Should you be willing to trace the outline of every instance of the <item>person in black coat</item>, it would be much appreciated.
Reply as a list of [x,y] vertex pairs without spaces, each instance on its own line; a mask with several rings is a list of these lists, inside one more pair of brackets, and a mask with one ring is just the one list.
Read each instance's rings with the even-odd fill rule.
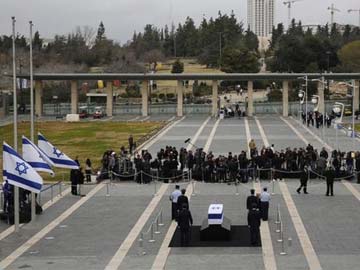
[[77,192],[77,185],[79,184],[78,179],[79,181],[79,170],[77,169],[72,169],[70,172],[71,191],[72,194],[74,195],[78,195]]
[[181,211],[179,212],[178,219],[178,226],[180,227],[181,245],[182,246],[187,246],[189,242],[190,234],[190,229],[193,223],[193,221],[191,213],[188,209],[186,204],[185,203],[182,207]]
[[181,190],[181,194],[178,198],[177,202],[177,206],[180,212],[180,209],[181,211],[183,205],[186,205],[188,210],[189,208],[189,201],[187,196],[185,195],[186,191],[187,190],[183,189]]
[[329,167],[325,172],[324,176],[326,177],[327,190],[326,191],[326,196],[334,196],[333,189],[334,184],[335,172],[332,167],[333,166],[329,166]]
[[259,208],[259,199],[256,195],[255,197],[255,190],[253,189],[250,190],[251,194],[251,195],[247,197],[247,201],[246,206],[247,204],[247,209],[250,211],[252,209],[252,205],[255,204],[256,204],[257,208]]
[[307,189],[308,176],[307,169],[305,166],[300,175],[300,187],[296,190],[298,191],[296,192],[300,194],[302,188],[303,188],[304,194],[308,194]]
[[251,245],[259,245],[260,236],[260,232],[261,216],[260,212],[256,203],[253,203],[248,213],[248,225],[250,229],[250,235]]

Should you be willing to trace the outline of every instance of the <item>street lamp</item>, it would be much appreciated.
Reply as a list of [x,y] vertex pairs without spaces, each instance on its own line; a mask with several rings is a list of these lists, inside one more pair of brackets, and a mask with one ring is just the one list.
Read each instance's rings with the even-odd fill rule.
[[299,90],[298,96],[300,100],[299,105],[299,109],[300,121],[301,123],[302,117],[302,112],[303,112],[302,108],[303,102],[304,104],[305,94],[306,94],[305,91],[301,90]]
[[352,88],[352,95],[351,93],[352,101],[352,129],[351,138],[352,136],[353,149],[355,149],[355,140],[356,136],[355,129],[355,89],[358,88],[355,84],[355,83],[353,80],[351,84],[344,82],[339,83],[339,85],[344,85]]
[[[322,78],[310,80],[314,82],[318,82],[322,83],[322,87],[323,93],[322,92],[323,98],[323,110],[322,110],[319,112],[323,114],[323,127],[322,131],[323,139],[324,141],[325,135],[325,130],[324,132],[325,124],[326,110],[325,97],[324,99],[325,92],[325,88],[327,84],[327,83],[324,76],[320,77]],[[320,103],[320,98],[319,96],[318,101]],[[318,108],[319,106],[320,104],[318,104]]]
[[306,80],[305,81],[305,98],[304,96],[305,104],[305,120],[307,125],[308,113],[307,99],[308,95],[308,76],[306,75],[302,77],[298,77],[298,79]]
[[336,129],[336,145],[337,149],[339,149],[338,140],[338,133],[339,125],[340,123],[341,125],[344,112],[345,105],[344,104],[339,102],[335,102],[333,109],[334,112],[337,116],[340,112],[341,113],[339,118],[337,119],[335,119],[334,124],[336,125],[334,125]]

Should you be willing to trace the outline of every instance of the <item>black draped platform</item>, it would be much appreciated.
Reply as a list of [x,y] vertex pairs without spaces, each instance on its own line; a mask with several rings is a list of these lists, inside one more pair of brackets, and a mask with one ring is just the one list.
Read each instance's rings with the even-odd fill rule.
[[[200,232],[201,226],[193,226],[191,229],[191,234],[190,241],[188,247],[253,247],[250,242],[250,232],[248,226],[236,226],[232,225],[231,228],[231,236],[229,241],[200,241]],[[169,247],[181,247],[180,240],[180,230],[178,227],[175,232],[169,245]],[[260,244],[257,246],[261,246],[261,242]]]

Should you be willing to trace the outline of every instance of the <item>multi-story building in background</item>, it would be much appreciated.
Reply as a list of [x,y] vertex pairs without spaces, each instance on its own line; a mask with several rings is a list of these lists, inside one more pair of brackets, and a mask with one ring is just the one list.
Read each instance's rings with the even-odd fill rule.
[[260,37],[268,37],[271,35],[273,26],[274,24],[274,20],[275,0],[248,0],[248,18],[247,20],[250,30]]

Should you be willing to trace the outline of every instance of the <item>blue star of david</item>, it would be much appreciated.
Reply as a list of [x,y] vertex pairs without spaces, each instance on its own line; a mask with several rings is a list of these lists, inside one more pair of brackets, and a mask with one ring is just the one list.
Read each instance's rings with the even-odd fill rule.
[[27,174],[27,169],[28,169],[30,168],[26,166],[25,162],[19,163],[21,162],[16,162],[16,166],[15,170],[18,172],[20,176],[23,174]]
[[63,153],[55,147],[54,147],[53,151],[53,155],[54,153],[58,158],[63,155]]

